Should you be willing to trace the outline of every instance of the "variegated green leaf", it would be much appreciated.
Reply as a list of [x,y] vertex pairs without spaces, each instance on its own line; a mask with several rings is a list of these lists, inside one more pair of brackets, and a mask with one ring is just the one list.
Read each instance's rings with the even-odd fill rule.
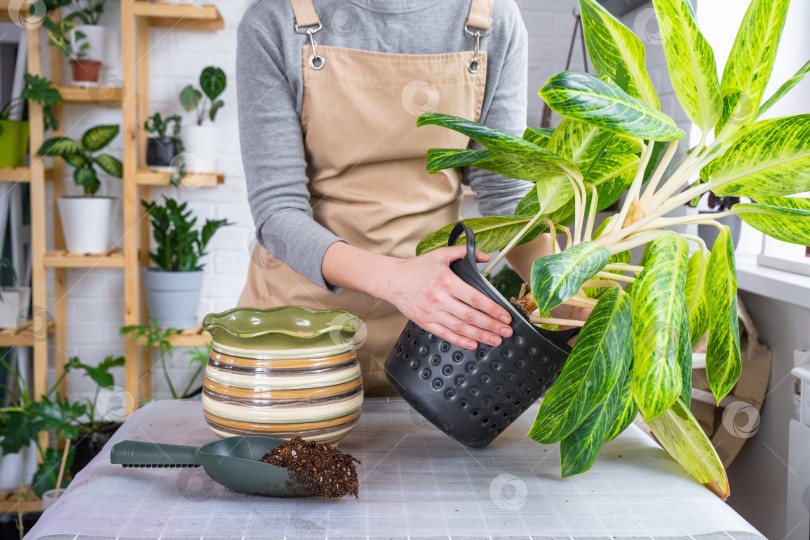
[[708,308],[706,298],[705,276],[709,258],[709,252],[704,249],[699,249],[689,258],[685,288],[685,298],[688,304],[689,322],[692,348],[694,347],[707,331],[709,322],[708,317]]
[[606,433],[605,442],[612,440],[620,434],[633,423],[639,412],[638,407],[632,394],[632,362],[623,380],[617,385],[622,387],[619,394],[620,404],[618,409],[618,413],[608,428]]
[[549,311],[577,293],[584,282],[603,269],[610,257],[610,252],[605,248],[597,245],[592,242],[582,242],[560,253],[549,255],[536,259],[532,266],[531,284],[534,298],[540,311],[544,313]]
[[38,151],[38,154],[42,156],[63,156],[61,157],[76,155],[80,155],[81,148],[76,142],[69,138],[65,137],[55,137],[49,139],[44,142]]
[[94,162],[98,164],[105,172],[117,178],[122,178],[123,174],[123,165],[120,160],[107,154],[100,154],[93,157]]
[[665,232],[649,244],[643,270],[633,283],[632,294],[634,358],[633,395],[645,419],[649,420],[658,416],[672,405],[682,392],[681,356],[688,355],[691,362],[691,352],[687,308],[684,295],[687,267],[688,248],[687,241],[681,236],[672,232]]
[[646,71],[644,47],[640,39],[594,0],[579,0],[585,39],[589,56],[597,74],[609,77],[630,95],[642,100],[656,109],[660,108],[658,97]]
[[554,128],[535,128],[529,127],[524,131],[523,138],[539,146],[545,148],[549,141],[555,130]]
[[716,195],[744,196],[756,198],[788,195],[810,191],[810,113],[758,122],[740,136],[722,157],[709,165],[709,178]]
[[[495,252],[505,247],[514,236],[530,221],[532,216],[518,216],[514,217],[491,217],[473,218],[462,220],[475,233],[476,249],[486,253]],[[418,243],[415,254],[420,255],[442,247],[447,247],[450,233],[456,224],[452,223],[428,235]],[[461,240],[466,237],[462,233]]]
[[[631,252],[627,250],[611,255],[608,261],[608,264],[621,263],[629,264],[631,259]],[[587,296],[591,298],[598,298],[611,287],[584,287],[583,289]],[[607,271],[610,273],[614,273],[618,275],[622,275],[623,271]],[[595,280],[602,281],[607,278],[594,277],[590,280]]]
[[750,203],[744,203],[738,204],[733,207],[744,221],[758,230],[778,240],[806,246],[810,245],[810,200],[805,198],[787,197],[760,198],[760,204]]
[[614,154],[640,154],[643,149],[643,142],[640,138],[629,137],[617,134],[614,134],[614,138],[609,143],[605,150],[609,153]]
[[584,163],[591,161],[602,154],[605,150],[607,145],[615,134],[577,119],[566,117],[561,120],[550,140],[548,146],[550,151],[580,166]]
[[[765,90],[771,75],[790,0],[752,0],[744,17],[725,67],[721,84],[721,91],[723,98],[723,108],[721,117],[716,129],[716,133],[726,132],[731,133],[748,124],[755,118]],[[728,130],[724,129],[730,124]]]
[[707,302],[709,319],[708,344],[706,355],[706,371],[709,384],[718,403],[729,393],[739,379],[741,367],[737,307],[737,285],[733,244],[728,227],[722,227],[712,248],[706,275]]
[[[629,371],[625,371],[619,381],[610,391],[607,396],[575,430],[560,442],[560,450],[561,470],[563,478],[586,472],[592,467],[603,444],[609,440],[612,428],[618,429],[628,418],[627,412],[632,408],[627,405],[633,403],[631,388],[631,375]],[[627,428],[626,423],[622,429]]]
[[810,60],[798,70],[794,76],[789,79],[762,105],[757,113],[757,118],[759,118],[789,92],[800,82],[801,82],[807,73],[810,72]]
[[553,76],[544,86],[539,93],[552,110],[564,116],[578,119],[608,131],[628,136],[659,141],[665,141],[684,138],[685,134],[668,116],[629,95],[620,88],[586,73],[571,71],[566,71]]
[[590,162],[583,170],[584,182],[596,186],[598,191],[598,211],[602,210],[613,204],[631,185],[639,164],[639,158],[632,154],[604,154]]
[[543,400],[528,437],[542,443],[551,443],[559,441],[570,435],[607,396],[610,391],[622,377],[632,359],[630,298],[621,290],[617,288],[603,295],[585,323],[559,377]]
[[663,48],[672,84],[680,103],[691,120],[700,127],[703,132],[707,132],[715,126],[720,117],[723,105],[714,54],[710,46],[698,28],[690,0],[653,0],[661,33]]
[[432,148],[427,151],[427,173],[434,173],[450,168],[472,166],[499,174],[506,177],[530,181],[537,181],[543,178],[551,176],[560,171],[553,164],[550,168],[547,163],[535,160],[528,156],[516,156],[504,157],[490,150],[448,149],[438,149]]
[[119,131],[119,125],[99,125],[87,130],[82,137],[82,145],[87,151],[94,152],[100,150],[109,144],[117,135]]
[[555,164],[564,164],[573,168],[573,164],[549,151],[534,144],[523,138],[474,122],[457,117],[438,113],[423,113],[417,120],[417,127],[428,125],[434,125],[454,130],[464,135],[502,156],[515,158],[530,157],[538,163],[544,163],[552,170]]
[[723,499],[727,498],[729,494],[729,488],[726,473],[713,445],[687,407],[681,400],[677,400],[670,408],[656,418],[648,422],[649,426],[656,438],[668,453],[693,477]]

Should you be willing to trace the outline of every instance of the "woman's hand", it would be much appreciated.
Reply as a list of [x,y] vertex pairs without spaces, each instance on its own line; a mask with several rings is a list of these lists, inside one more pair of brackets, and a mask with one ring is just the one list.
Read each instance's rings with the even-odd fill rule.
[[[466,246],[456,246],[439,249],[411,259],[401,259],[379,255],[340,242],[331,245],[326,251],[322,269],[324,277],[331,284],[365,292],[392,304],[411,320],[422,328],[449,342],[466,349],[476,349],[479,342],[495,346],[500,345],[502,338],[512,336],[511,317],[508,311],[457,277],[449,268],[450,262],[466,256]],[[490,259],[488,255],[477,251],[477,260],[482,263]]]
[[[466,246],[453,246],[439,249],[411,259],[391,259],[389,268],[381,287],[377,292],[379,297],[393,304],[405,315],[422,328],[451,343],[467,349],[475,349],[479,342],[495,346],[500,345],[503,337],[512,336],[511,319],[509,312],[462,280],[451,271],[449,266],[452,261],[463,258],[466,254]],[[490,256],[476,251],[477,262],[487,262]]]

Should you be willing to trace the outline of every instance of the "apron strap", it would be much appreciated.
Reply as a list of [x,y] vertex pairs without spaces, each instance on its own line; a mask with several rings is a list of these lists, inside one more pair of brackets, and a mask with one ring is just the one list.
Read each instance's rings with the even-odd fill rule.
[[[492,19],[492,12],[494,4],[494,0],[472,0],[470,11],[466,25],[470,27],[488,31],[491,29]],[[482,33],[484,36],[486,33]]]
[[295,20],[297,27],[305,27],[320,26],[320,20],[314,8],[312,0],[290,0],[291,5],[294,12]]

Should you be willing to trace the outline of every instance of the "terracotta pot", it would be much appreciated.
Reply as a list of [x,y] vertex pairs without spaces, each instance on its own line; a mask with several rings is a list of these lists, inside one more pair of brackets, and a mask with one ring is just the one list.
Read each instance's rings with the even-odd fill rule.
[[74,83],[79,84],[97,83],[98,81],[99,73],[101,62],[97,60],[85,59],[71,59],[70,61]]
[[295,305],[266,309],[238,308],[205,316],[202,327],[212,335],[213,344],[205,375],[202,404],[207,423],[216,434],[223,437],[235,435],[262,435],[285,439],[296,437],[336,445],[356,424],[360,415],[363,398],[361,371],[355,352],[365,341],[365,325],[359,318],[343,310],[317,311]]

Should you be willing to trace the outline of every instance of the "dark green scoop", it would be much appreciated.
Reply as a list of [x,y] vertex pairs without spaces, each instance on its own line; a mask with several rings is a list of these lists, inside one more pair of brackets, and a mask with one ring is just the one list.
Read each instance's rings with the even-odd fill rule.
[[198,448],[186,446],[133,441],[123,441],[113,446],[111,454],[111,463],[131,467],[202,467],[211,478],[222,485],[235,491],[266,496],[287,497],[311,494],[316,483],[313,479],[303,478],[284,468],[258,461],[267,453],[286,441],[262,436],[234,436],[215,441]]

